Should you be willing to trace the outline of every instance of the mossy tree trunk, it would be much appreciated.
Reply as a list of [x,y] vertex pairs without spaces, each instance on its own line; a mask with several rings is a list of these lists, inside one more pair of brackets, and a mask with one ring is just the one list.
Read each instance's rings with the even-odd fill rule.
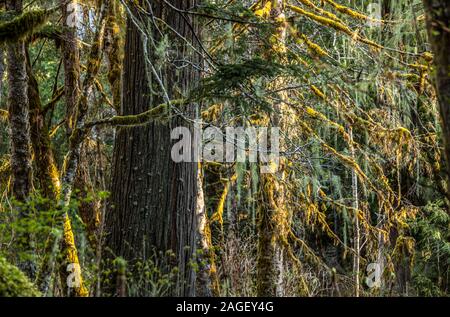
[[[171,158],[171,148],[175,141],[171,140],[170,134],[173,127],[191,125],[178,117],[167,124],[159,123],[152,123],[146,126],[123,128],[117,130],[113,161],[110,209],[107,213],[105,231],[106,239],[105,256],[119,256],[124,258],[133,271],[133,263],[152,260],[152,250],[164,252],[170,250],[176,255],[170,265],[178,268],[177,279],[167,295],[190,296],[195,295],[195,272],[189,263],[195,251],[196,223],[197,163],[175,163]],[[146,57],[156,64],[157,60],[152,52],[147,55],[143,46],[143,35],[129,16],[127,24],[123,77],[121,115],[128,115],[141,113],[165,101],[161,95],[162,87],[149,68]],[[191,65],[199,65],[200,59],[185,42],[169,29],[165,29],[170,33],[171,45],[176,45],[176,56],[170,56],[171,62],[163,66],[160,73],[168,98],[175,99],[184,97],[191,87],[197,83],[200,77],[199,71]],[[192,16],[184,16],[162,1],[152,1],[152,11],[156,18],[161,19],[193,46],[198,46],[193,32],[198,32],[198,25]],[[171,6],[184,10],[191,8],[199,2],[195,0],[169,0]],[[186,117],[194,118],[195,113],[193,104],[180,108]],[[131,285],[139,295],[149,294],[149,289],[144,285]],[[146,25],[152,21],[148,17],[140,15],[133,9],[134,17]],[[188,61],[179,70],[174,63],[178,60]],[[157,41],[161,40],[159,32],[155,31],[152,37]]]
[[[30,144],[30,133],[28,99],[28,91],[26,63],[25,44],[23,41],[7,43],[7,55],[8,91],[8,107],[10,128],[11,140],[11,166],[13,173],[12,189],[15,198],[20,201],[25,201],[28,197],[30,193],[32,185],[32,174]],[[16,13],[20,13],[22,9],[21,1],[13,1],[11,0],[7,2],[7,9]]]
[[[16,200],[20,202],[25,203],[29,196],[32,189],[31,141],[30,134],[28,93],[28,79],[26,65],[25,43],[21,40],[14,42],[7,43],[7,62],[8,84],[8,115],[10,132],[11,148],[12,192]],[[29,253],[33,251],[30,234],[26,233],[19,235],[18,240],[21,248],[24,252]],[[32,260],[19,260],[19,267],[32,279],[35,274],[35,266]],[[6,3],[6,9],[16,14],[20,14],[22,10],[22,1],[18,0],[8,0]],[[27,218],[29,214],[25,205],[19,208],[19,218]]]
[[[447,165],[447,170],[448,184],[450,183],[450,1],[446,0],[423,0],[426,13],[427,28],[430,45],[434,55],[435,77],[435,83],[439,104],[440,112],[442,123],[442,130],[445,147],[445,154]],[[447,187],[447,197],[449,195],[449,184]]]
[[[258,247],[257,270],[257,295],[265,297],[270,296],[284,296],[284,257],[290,218],[286,207],[287,199],[287,191],[284,184],[287,173],[285,162],[285,158],[280,158],[280,162],[276,162],[269,158],[268,165],[277,167],[275,171],[260,174],[260,190],[258,212]],[[264,17],[273,22],[274,29],[269,40],[271,47],[264,54],[269,59],[279,59],[286,51],[285,45],[287,26],[283,0],[266,0],[261,3],[261,8],[270,8],[269,12],[263,12]],[[266,120],[269,128],[277,127],[287,131],[289,126],[289,119],[293,117],[284,101],[287,97],[283,91],[279,96],[280,101],[273,104],[274,111],[271,118]],[[274,91],[285,83],[278,79],[271,84]],[[285,145],[280,143],[281,147]]]
[[121,31],[125,25],[119,8],[119,0],[112,0],[109,9],[107,21],[105,40],[105,47],[108,65],[108,79],[112,95],[112,103],[117,112],[120,112],[121,96],[122,72],[122,67],[124,55],[123,48],[123,36]]
[[65,122],[67,133],[69,137],[75,124],[76,107],[79,100],[81,91],[80,74],[80,52],[79,50],[76,26],[76,16],[73,11],[78,4],[76,0],[66,1],[68,0],[60,0],[60,4],[66,4],[61,7],[62,13],[62,21],[64,28],[63,35],[62,50],[64,70],[64,82],[66,110]]

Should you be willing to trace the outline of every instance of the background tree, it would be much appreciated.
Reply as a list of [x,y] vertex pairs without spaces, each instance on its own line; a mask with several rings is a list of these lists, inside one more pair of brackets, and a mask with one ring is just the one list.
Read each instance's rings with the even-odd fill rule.
[[[443,136],[445,147],[445,156],[447,160],[447,174],[450,175],[450,150],[449,151],[450,137],[449,125],[450,117],[450,71],[450,58],[448,51],[450,44],[450,31],[449,27],[450,9],[450,4],[446,1],[423,0],[426,12],[428,36],[434,56],[433,61],[436,68],[435,73],[436,90],[438,98],[442,123]],[[446,177],[450,180],[450,176]]]

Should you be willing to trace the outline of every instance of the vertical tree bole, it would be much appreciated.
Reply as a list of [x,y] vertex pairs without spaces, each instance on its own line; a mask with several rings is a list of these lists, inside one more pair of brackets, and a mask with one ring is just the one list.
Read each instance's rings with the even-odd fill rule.
[[[175,163],[171,158],[171,149],[174,142],[170,138],[171,129],[177,126],[189,126],[189,122],[177,118],[168,123],[153,123],[142,127],[118,128],[113,157],[110,206],[106,216],[104,257],[120,256],[129,263],[130,271],[136,261],[146,261],[152,259],[153,250],[165,252],[171,250],[175,255],[174,261],[169,265],[178,267],[178,272],[176,282],[167,295],[182,296],[192,296],[195,292],[195,274],[189,263],[195,249],[196,221],[195,217],[196,201],[197,163]],[[146,57],[156,64],[151,46],[147,57],[143,44],[143,35],[129,16],[127,23],[123,77],[121,115],[128,115],[141,113],[158,104],[165,101],[159,93],[163,90],[153,76],[146,72]],[[185,41],[173,35],[170,42],[176,46],[176,56],[171,56],[171,61],[162,66],[162,79],[168,97],[172,99],[183,97],[200,78],[199,73],[192,65],[177,69],[174,64],[181,60],[188,61],[195,65],[201,61],[197,54],[190,50]],[[155,1],[152,5],[152,13],[165,22],[187,41],[196,46],[195,33],[198,27],[191,16],[184,16],[162,1]],[[196,0],[170,0],[170,5],[183,10],[191,8],[196,4]],[[195,113],[193,104],[182,109],[185,117],[194,118]],[[139,295],[148,295],[149,291],[145,285],[134,285]],[[145,23],[150,23],[148,16],[140,16],[134,11],[135,16]],[[160,40],[159,33],[155,31],[152,38]]]

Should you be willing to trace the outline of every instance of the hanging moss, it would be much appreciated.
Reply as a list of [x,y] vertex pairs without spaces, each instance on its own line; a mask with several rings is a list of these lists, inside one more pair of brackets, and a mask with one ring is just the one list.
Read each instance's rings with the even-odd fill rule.
[[287,5],[288,8],[293,11],[309,18],[317,23],[327,27],[330,27],[336,30],[344,33],[352,37],[353,39],[369,45],[379,49],[384,47],[370,40],[359,35],[355,32],[351,30],[349,26],[341,22],[325,17],[315,14],[312,12],[308,11],[296,6],[291,5]]
[[35,287],[28,279],[23,272],[16,267],[8,263],[4,258],[0,257],[0,297],[36,297],[41,295],[39,291]]
[[20,15],[15,17],[11,20],[4,22],[0,25],[0,43],[11,41],[16,41],[32,34],[42,27],[46,22],[50,14],[54,10],[48,10],[36,9],[25,12]]

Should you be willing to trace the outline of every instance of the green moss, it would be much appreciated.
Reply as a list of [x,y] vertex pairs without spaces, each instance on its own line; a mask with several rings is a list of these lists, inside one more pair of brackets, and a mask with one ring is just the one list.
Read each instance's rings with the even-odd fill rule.
[[25,12],[20,15],[0,24],[0,43],[11,41],[16,41],[32,34],[40,28],[46,22],[48,17],[51,12],[46,10],[36,9]]
[[33,297],[40,296],[40,293],[35,287],[21,271],[16,267],[8,263],[4,258],[0,257],[0,297]]
[[44,38],[50,39],[55,41],[58,47],[62,40],[63,31],[65,28],[58,25],[48,24],[47,24],[42,27],[41,27],[32,34],[31,39],[32,40],[34,40]]

